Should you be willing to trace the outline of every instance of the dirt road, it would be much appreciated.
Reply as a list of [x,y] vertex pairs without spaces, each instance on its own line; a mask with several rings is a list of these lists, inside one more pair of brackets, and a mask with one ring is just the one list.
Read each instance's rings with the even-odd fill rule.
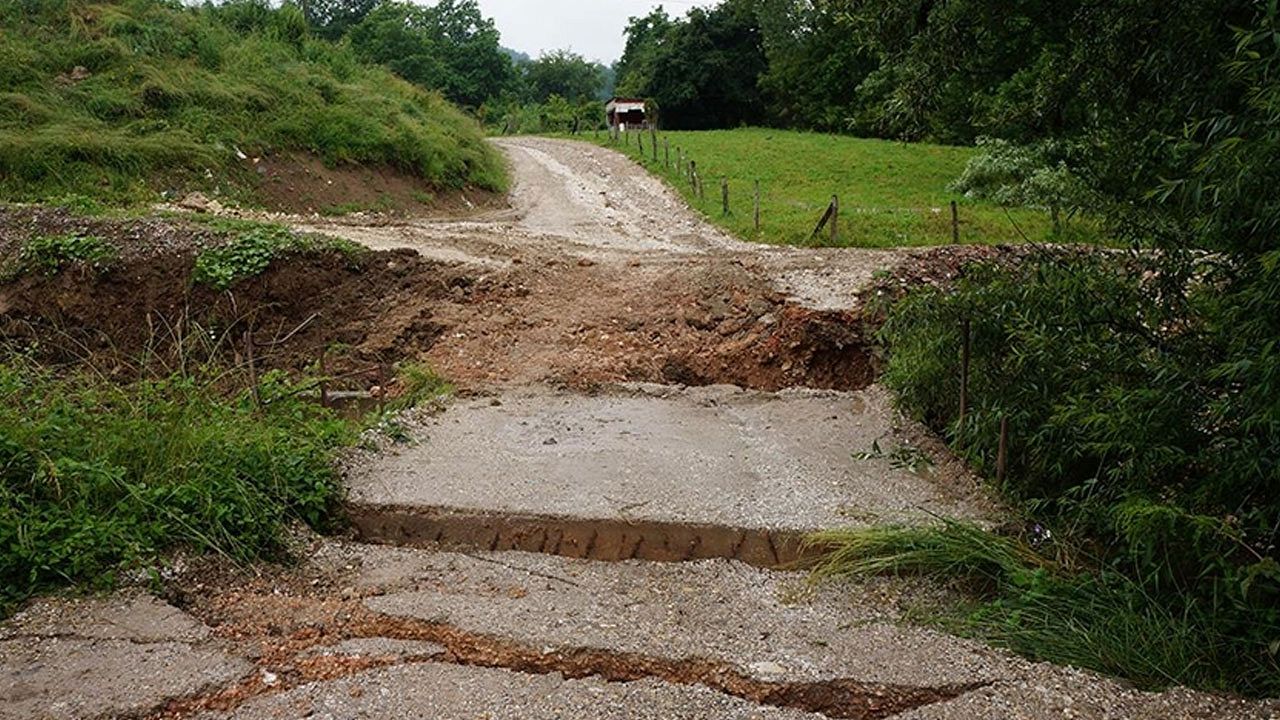
[[[236,569],[209,559],[176,567],[163,601],[137,590],[104,599],[38,602],[0,628],[0,718],[888,718],[1256,718],[1280,716],[1280,707],[1188,692],[1143,693],[1089,673],[1041,664],[902,621],[905,611],[944,592],[921,581],[888,579],[814,587],[788,566],[805,554],[797,539],[807,530],[846,523],[927,522],[930,514],[988,520],[994,513],[971,474],[922,429],[897,415],[880,387],[859,323],[857,297],[875,272],[906,257],[900,252],[769,248],[730,239],[697,217],[669,190],[616,153],[576,142],[523,138],[500,140],[516,178],[509,209],[453,220],[290,219],[299,228],[338,235],[381,249],[409,248],[441,264],[415,269],[446,278],[437,293],[418,297],[413,283],[363,317],[398,347],[413,349],[464,391],[441,412],[405,418],[408,443],[386,440],[347,459],[353,537],[297,539],[298,566]],[[932,462],[910,469],[865,452],[875,442],[887,450],[908,444]],[[394,267],[375,277],[397,282]]]

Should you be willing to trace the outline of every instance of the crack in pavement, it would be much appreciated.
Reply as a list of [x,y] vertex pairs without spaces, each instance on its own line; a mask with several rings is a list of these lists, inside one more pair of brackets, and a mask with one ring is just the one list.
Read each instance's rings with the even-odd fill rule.
[[[234,620],[216,625],[220,634],[242,634],[270,648],[260,656],[256,672],[228,686],[173,700],[131,717],[143,720],[178,720],[209,711],[229,713],[256,697],[288,691],[310,683],[332,681],[380,668],[434,662],[543,675],[558,674],[567,679],[596,678],[621,683],[653,679],[676,685],[698,685],[761,705],[800,710],[839,719],[880,720],[930,704],[945,702],[992,684],[992,680],[935,686],[915,686],[863,682],[848,677],[816,681],[763,680],[745,673],[730,663],[696,657],[674,658],[588,647],[560,649],[540,648],[509,638],[464,630],[446,622],[389,615],[369,610],[358,600],[340,601],[290,597],[307,608],[300,617],[319,611],[336,620],[327,624],[297,622],[298,628],[274,641],[268,636],[281,631],[271,625],[255,627],[252,622]],[[443,652],[402,656],[372,654],[361,656],[322,655],[306,657],[306,650],[354,639],[378,639],[429,642],[446,648]],[[234,592],[218,599],[231,611],[252,615],[254,607],[280,598]]]

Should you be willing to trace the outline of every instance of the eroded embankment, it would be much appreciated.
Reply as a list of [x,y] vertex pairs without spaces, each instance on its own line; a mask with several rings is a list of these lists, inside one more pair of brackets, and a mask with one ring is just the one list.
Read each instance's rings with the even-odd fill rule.
[[172,369],[219,354],[240,358],[249,352],[243,337],[249,332],[259,367],[312,371],[326,350],[329,374],[340,374],[373,363],[387,365],[406,360],[425,361],[463,389],[547,381],[581,389],[629,380],[692,385],[727,383],[766,391],[798,386],[850,390],[870,383],[875,370],[857,312],[808,310],[775,293],[760,274],[728,260],[706,257],[696,263],[574,263],[550,258],[492,271],[428,260],[409,250],[344,252],[335,250],[297,251],[276,259],[262,272],[222,292],[193,281],[192,270],[208,232],[177,221],[78,220],[62,214],[28,213],[21,224],[2,217],[10,251],[32,237],[51,232],[91,232],[117,247],[119,258],[102,269],[71,263],[55,273],[28,272],[0,285],[0,340],[22,347],[36,346],[42,358],[58,362],[85,362],[109,373],[130,374],[142,356]]

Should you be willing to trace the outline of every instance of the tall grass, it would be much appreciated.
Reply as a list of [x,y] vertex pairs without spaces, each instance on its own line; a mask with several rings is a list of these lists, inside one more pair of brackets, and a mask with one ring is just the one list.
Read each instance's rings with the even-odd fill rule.
[[440,97],[403,82],[384,69],[360,63],[349,49],[311,37],[299,10],[289,3],[276,10],[257,0],[236,0],[222,5],[191,8],[160,0],[22,0],[0,7],[0,198],[44,199],[73,193],[121,199],[145,198],[157,190],[199,186],[248,197],[257,176],[239,157],[296,150],[314,154],[331,164],[364,163],[395,166],[440,187],[476,186],[500,190],[505,182],[503,164],[483,140],[479,126]]
[[248,561],[277,551],[285,524],[301,520],[321,529],[333,522],[342,490],[331,460],[334,450],[354,439],[354,426],[297,397],[281,375],[265,376],[258,394],[269,401],[258,408],[248,390],[227,393],[224,373],[207,370],[118,385],[86,371],[60,377],[18,355],[0,361],[0,562],[0,607],[40,591],[67,584],[112,585],[120,572],[147,566],[165,551],[179,546]]
[[1003,535],[967,523],[947,521],[928,527],[879,527],[828,531],[813,535],[808,541],[826,552],[814,572],[817,578],[862,577],[877,575],[923,575],[947,582],[964,581],[963,588],[977,600],[972,604],[930,609],[932,621],[947,629],[974,636],[1033,658],[1091,669],[1129,679],[1141,687],[1151,689],[1179,685],[1265,696],[1280,695],[1280,671],[1273,655],[1257,637],[1280,631],[1257,611],[1251,634],[1233,633],[1209,606],[1190,597],[1179,603],[1122,573],[1073,568],[1059,561],[1049,549],[1079,559],[1079,549],[1034,547],[1025,539]]

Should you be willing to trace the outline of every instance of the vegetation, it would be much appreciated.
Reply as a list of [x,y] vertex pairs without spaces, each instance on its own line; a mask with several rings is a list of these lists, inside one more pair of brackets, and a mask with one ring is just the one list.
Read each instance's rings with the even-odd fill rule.
[[0,606],[69,583],[101,588],[112,584],[123,572],[150,566],[161,552],[182,547],[244,561],[279,551],[285,524],[297,520],[322,528],[335,522],[340,485],[330,460],[335,449],[354,440],[353,428],[312,403],[299,399],[283,376],[272,374],[262,379],[263,407],[256,408],[248,391],[226,394],[227,375],[210,370],[117,386],[92,373],[60,377],[19,356],[0,361],[0,547]]
[[0,269],[0,282],[24,274],[55,274],[69,264],[79,263],[97,270],[105,269],[116,257],[116,249],[99,237],[64,234],[37,237],[22,245],[15,260]]
[[[642,159],[634,133],[625,142],[626,152],[663,176],[711,220],[744,238],[783,244],[829,244],[827,232],[811,237],[833,194],[840,199],[839,245],[865,247],[885,247],[941,244],[952,242],[950,201],[958,201],[963,243],[992,243],[1091,237],[1097,229],[1088,221],[1069,222],[1057,236],[1049,212],[1019,207],[1009,208],[981,198],[967,197],[949,187],[975,155],[971,148],[895,142],[801,132],[752,128],[716,131],[659,133],[659,161],[653,162],[651,137],[644,133],[645,154]],[[705,199],[696,196],[686,176],[674,169],[678,152],[694,160],[703,179]],[[761,231],[754,228],[754,182],[761,186]],[[723,215],[720,181],[727,177],[730,187],[730,215]],[[670,147],[672,167],[666,168],[666,146]]]
[[474,185],[494,189],[504,186],[503,166],[474,124],[437,95],[420,91],[382,69],[361,63],[352,50],[313,37],[301,13],[291,4],[273,10],[262,0],[240,0],[197,9],[159,0],[96,2],[85,0],[23,0],[0,8],[0,181],[0,195],[10,199],[44,199],[76,194],[103,200],[145,199],[156,191],[178,187],[215,187],[227,194],[247,198],[258,177],[239,160],[243,156],[292,151],[314,153],[330,164],[365,163],[393,165],[444,188]]
[[962,580],[965,591],[989,599],[969,605],[918,608],[915,615],[954,632],[971,635],[1031,657],[1120,675],[1149,690],[1173,684],[1274,696],[1280,688],[1273,659],[1256,644],[1261,628],[1244,638],[1225,633],[1228,628],[1206,604],[1170,605],[1164,597],[1124,573],[1085,571],[1059,562],[1057,556],[1079,558],[1081,551],[1048,544],[1043,532],[1020,537],[997,534],[965,523],[951,521],[932,527],[883,527],[832,531],[816,535],[811,541],[834,550],[816,570],[816,577],[865,576],[889,573],[921,575],[943,582]]
[[257,276],[267,269],[272,261],[289,253],[325,249],[336,249],[350,255],[368,251],[363,247],[344,240],[322,236],[302,236],[280,226],[258,225],[238,234],[228,243],[204,250],[196,257],[192,277],[194,282],[207,285],[219,290],[225,290],[245,279]]

